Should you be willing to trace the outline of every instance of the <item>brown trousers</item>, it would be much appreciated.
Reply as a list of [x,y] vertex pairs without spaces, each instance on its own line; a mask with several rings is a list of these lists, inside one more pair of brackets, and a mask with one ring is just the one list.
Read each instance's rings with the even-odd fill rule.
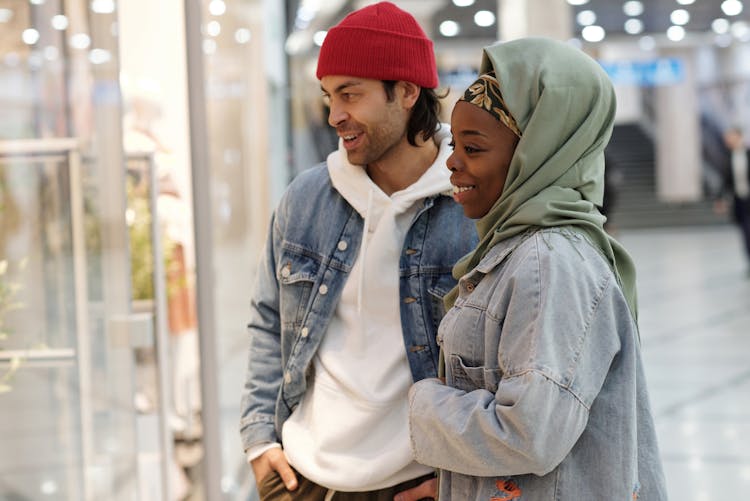
[[[293,491],[287,491],[278,473],[273,471],[262,480],[259,486],[260,501],[325,501],[329,490],[305,478],[295,471],[298,481],[298,488]],[[419,485],[434,476],[430,474],[398,484],[394,486],[374,491],[358,492],[335,492],[329,499],[333,501],[393,501],[394,496],[400,492]],[[433,498],[425,498],[426,501]]]

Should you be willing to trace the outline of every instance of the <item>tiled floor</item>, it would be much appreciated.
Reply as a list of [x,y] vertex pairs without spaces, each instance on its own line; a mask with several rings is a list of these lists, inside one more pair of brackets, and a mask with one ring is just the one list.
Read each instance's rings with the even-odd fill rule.
[[738,235],[733,226],[723,227],[632,231],[623,232],[619,238],[632,254],[638,267],[639,279],[640,324],[647,375],[671,501],[750,500],[750,355],[750,280]]

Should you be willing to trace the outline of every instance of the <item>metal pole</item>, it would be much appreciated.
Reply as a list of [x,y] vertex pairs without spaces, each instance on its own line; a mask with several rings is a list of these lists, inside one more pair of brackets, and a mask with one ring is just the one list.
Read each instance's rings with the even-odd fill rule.
[[206,499],[217,500],[222,498],[221,483],[222,467],[221,462],[219,402],[216,330],[214,306],[214,294],[213,251],[211,183],[208,148],[208,137],[201,27],[202,17],[201,2],[197,0],[185,0],[185,17],[188,81],[188,97],[194,220],[194,230],[196,246],[196,289],[199,335],[204,458],[203,456],[204,492]]

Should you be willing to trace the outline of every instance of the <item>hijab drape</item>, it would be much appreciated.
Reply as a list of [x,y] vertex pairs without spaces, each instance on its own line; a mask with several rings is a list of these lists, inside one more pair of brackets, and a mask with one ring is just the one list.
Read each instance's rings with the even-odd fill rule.
[[[510,165],[503,192],[489,212],[476,223],[480,240],[476,249],[459,261],[452,270],[456,280],[475,267],[491,247],[502,241],[536,227],[571,226],[586,236],[601,252],[610,264],[622,289],[634,319],[638,319],[634,264],[624,248],[603,230],[605,218],[595,207],[602,205],[604,182],[604,149],[611,136],[616,107],[614,90],[606,74],[595,61],[576,48],[563,43],[541,38],[529,38],[492,45],[484,49],[480,74],[495,72],[504,101],[522,133]],[[455,288],[445,297],[446,307],[451,308],[458,294]]]

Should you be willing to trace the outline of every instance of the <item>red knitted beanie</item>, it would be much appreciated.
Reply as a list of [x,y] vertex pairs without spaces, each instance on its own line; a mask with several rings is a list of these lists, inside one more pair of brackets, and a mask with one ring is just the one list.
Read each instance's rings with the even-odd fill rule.
[[425,88],[435,89],[438,85],[438,78],[432,41],[426,35],[412,15],[400,9],[392,3],[384,1],[363,8],[349,14],[338,24],[328,31],[320,51],[316,75],[318,79],[328,75],[341,75],[380,80],[408,81]]

